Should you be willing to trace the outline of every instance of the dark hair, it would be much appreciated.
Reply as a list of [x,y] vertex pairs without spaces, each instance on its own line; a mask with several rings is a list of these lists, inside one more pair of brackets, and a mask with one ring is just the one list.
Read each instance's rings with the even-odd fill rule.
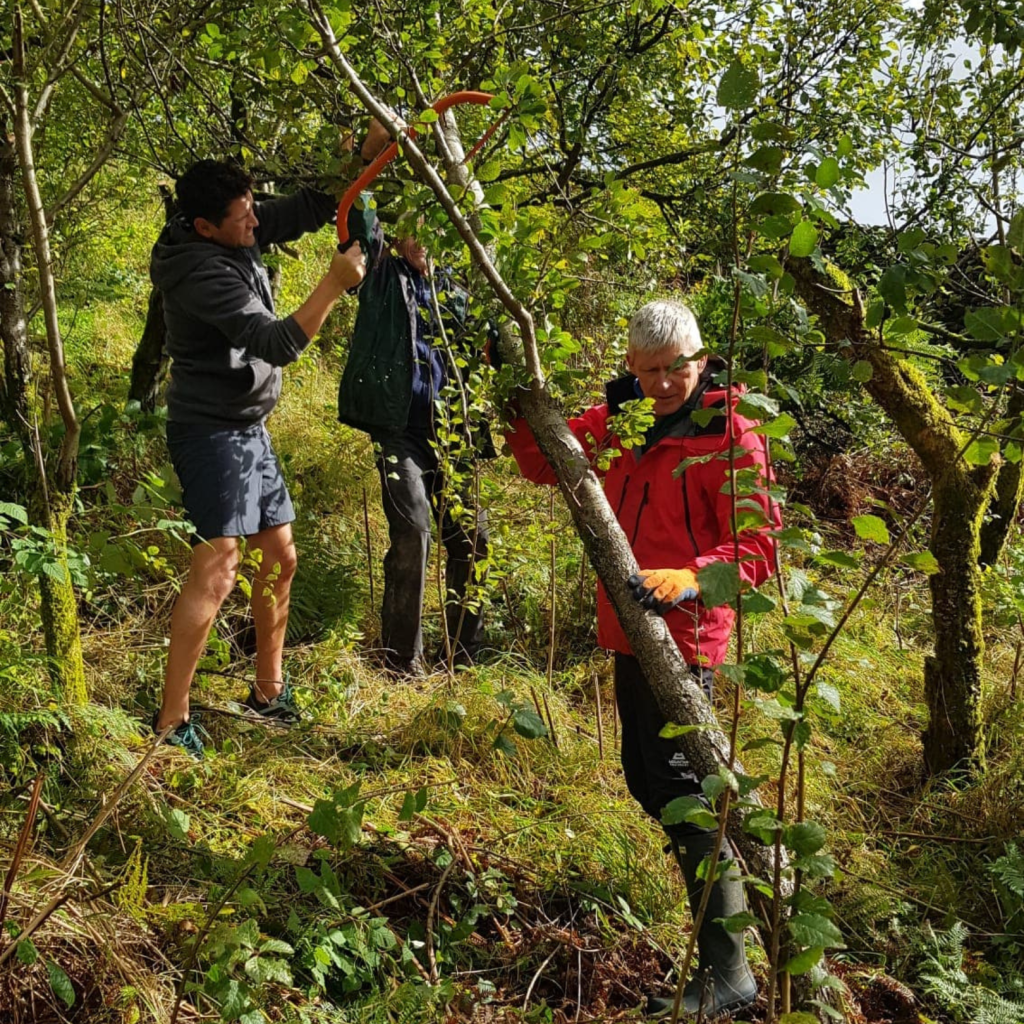
[[177,180],[176,191],[179,209],[191,228],[198,217],[202,217],[218,227],[227,214],[230,204],[250,191],[254,183],[252,176],[237,164],[226,161],[202,160],[195,164]]

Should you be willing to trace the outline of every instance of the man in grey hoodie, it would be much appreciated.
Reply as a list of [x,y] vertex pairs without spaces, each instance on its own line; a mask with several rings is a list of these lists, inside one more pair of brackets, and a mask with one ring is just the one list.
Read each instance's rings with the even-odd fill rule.
[[[234,587],[240,561],[240,538],[247,538],[247,552],[261,552],[251,597],[257,649],[256,680],[244,704],[254,713],[289,723],[297,717],[290,689],[282,677],[282,655],[296,555],[292,535],[293,508],[265,424],[281,390],[281,367],[298,359],[342,294],[362,282],[366,261],[358,244],[334,256],[326,274],[297,311],[278,319],[260,246],[290,241],[329,222],[337,209],[334,199],[310,189],[266,202],[253,202],[251,176],[234,164],[207,160],[194,165],[176,184],[180,214],[165,227],[152,253],[151,278],[163,296],[171,377],[168,393],[168,447],[182,486],[184,507],[198,531],[188,577],[173,609],[163,703],[152,724],[158,733],[173,725],[168,741],[201,758],[204,747],[189,714],[189,688],[217,612]],[[371,132],[361,148],[364,162],[370,161],[389,139]]]

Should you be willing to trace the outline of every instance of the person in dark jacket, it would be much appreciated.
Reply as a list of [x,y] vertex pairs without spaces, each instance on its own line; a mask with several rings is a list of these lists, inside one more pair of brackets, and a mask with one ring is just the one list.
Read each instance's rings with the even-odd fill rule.
[[168,741],[201,758],[204,747],[190,716],[188,690],[218,609],[234,587],[240,559],[240,538],[247,538],[247,552],[259,552],[260,569],[253,584],[252,610],[257,644],[256,679],[244,703],[253,713],[290,723],[297,714],[289,687],[282,677],[282,655],[296,555],[291,532],[294,510],[265,425],[281,391],[281,367],[298,359],[322,325],[338,297],[362,281],[366,261],[359,246],[333,256],[326,274],[303,304],[288,317],[278,318],[260,249],[268,244],[291,241],[330,222],[337,208],[332,197],[311,190],[257,204],[252,198],[252,178],[235,164],[204,159],[176,182],[180,214],[167,224],[152,252],[151,277],[163,298],[170,369],[167,436],[172,462],[183,488],[183,503],[196,532],[188,578],[174,606],[162,704],[152,724],[158,733],[173,725]]
[[[741,388],[730,391],[714,382],[725,362],[703,353],[698,324],[684,304],[670,300],[648,303],[630,320],[627,358],[628,375],[607,385],[607,401],[568,423],[603,479],[605,493],[642,569],[630,582],[636,599],[663,616],[685,660],[710,697],[714,668],[725,660],[734,617],[731,607],[706,608],[701,602],[697,572],[715,562],[735,563],[744,582],[757,587],[771,576],[775,564],[772,532],[779,518],[763,492],[770,477],[763,439],[752,432],[756,425],[735,412]],[[621,758],[628,789],[646,812],[660,822],[664,806],[680,796],[704,800],[701,783],[673,741],[660,736],[666,722],[602,585],[598,590],[598,643],[615,652],[615,694],[622,724]],[[746,961],[743,937],[715,922],[745,909],[742,886],[727,843],[721,852],[725,869],[713,886],[698,937],[698,971],[684,988],[683,1011],[708,1017],[743,1008],[755,1000],[758,989]],[[686,882],[691,907],[696,913],[704,887],[697,870],[714,845],[716,833],[686,822],[664,826]],[[523,475],[535,483],[555,485],[557,480],[524,419],[515,418],[506,437]],[[652,399],[655,419],[640,448],[624,449],[609,418],[622,411],[623,402],[639,398]],[[761,482],[760,492],[742,498],[746,516],[754,503],[760,507],[762,523],[732,535],[732,498],[728,488],[730,448],[736,471],[754,471]],[[648,1009],[653,1015],[669,1011],[673,1001],[652,997]],[[714,410],[715,416],[694,418],[696,410]],[[609,448],[618,454],[608,462]]]
[[[377,462],[391,546],[383,562],[385,581],[381,618],[385,665],[398,676],[424,676],[422,612],[432,528],[438,522],[446,552],[445,637],[435,659],[457,665],[471,664],[479,650],[483,629],[480,607],[466,600],[467,588],[486,556],[488,539],[485,511],[473,508],[467,488],[461,488],[454,503],[443,460],[439,458],[437,425],[444,412],[444,393],[454,373],[451,349],[459,347],[464,336],[468,295],[444,274],[433,274],[426,250],[412,234],[405,234],[390,248],[367,197],[349,216],[349,237],[360,240],[367,255],[366,278],[359,292],[359,306],[348,357],[339,390],[339,421],[369,433],[379,452]],[[466,437],[466,446],[484,458],[494,454],[485,425],[472,437]],[[457,456],[460,470],[468,470],[472,455]],[[459,518],[451,511],[456,503],[467,513]]]

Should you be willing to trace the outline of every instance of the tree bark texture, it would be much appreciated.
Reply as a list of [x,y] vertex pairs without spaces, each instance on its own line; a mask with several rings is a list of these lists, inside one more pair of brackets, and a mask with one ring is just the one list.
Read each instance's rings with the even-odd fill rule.
[[810,310],[817,315],[830,343],[850,361],[867,361],[873,372],[865,387],[920,458],[932,485],[933,514],[930,548],[941,570],[930,578],[935,647],[925,664],[925,694],[930,720],[922,736],[926,767],[930,773],[940,773],[976,757],[980,741],[979,701],[984,647],[979,589],[982,520],[996,493],[997,461],[981,467],[968,465],[962,457],[968,441],[944,406],[935,397],[925,377],[908,362],[883,349],[866,329],[859,294],[852,306],[829,290],[835,283],[817,278],[808,260],[791,260],[788,268],[796,282],[796,291]]
[[[991,566],[997,562],[1003,550],[1010,530],[1014,523],[1024,495],[1024,459],[1013,462],[1006,460],[999,468],[995,495],[981,528],[981,547],[979,561],[982,566]],[[1009,433],[1020,424],[1024,408],[1024,385],[1014,382],[1005,417],[1010,421]]]
[[18,168],[16,152],[6,138],[6,126],[0,123],[0,340],[3,346],[4,368],[1,412],[11,428],[24,442],[29,428],[27,383],[30,373],[27,327],[24,308],[23,274],[23,231],[19,216],[17,181]]

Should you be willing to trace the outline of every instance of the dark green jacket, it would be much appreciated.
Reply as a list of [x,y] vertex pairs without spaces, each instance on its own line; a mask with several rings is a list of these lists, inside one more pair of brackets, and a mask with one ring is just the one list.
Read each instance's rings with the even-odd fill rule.
[[[389,254],[379,221],[364,197],[349,211],[348,224],[350,240],[359,242],[366,256],[367,274],[359,290],[359,306],[346,363],[339,389],[339,421],[366,432],[376,439],[404,431],[408,425],[412,395],[417,303],[409,268],[405,261]],[[447,287],[443,313],[458,342],[463,334],[469,296],[461,288]],[[474,431],[479,434],[477,446],[482,457],[493,457],[493,448],[487,427]]]

